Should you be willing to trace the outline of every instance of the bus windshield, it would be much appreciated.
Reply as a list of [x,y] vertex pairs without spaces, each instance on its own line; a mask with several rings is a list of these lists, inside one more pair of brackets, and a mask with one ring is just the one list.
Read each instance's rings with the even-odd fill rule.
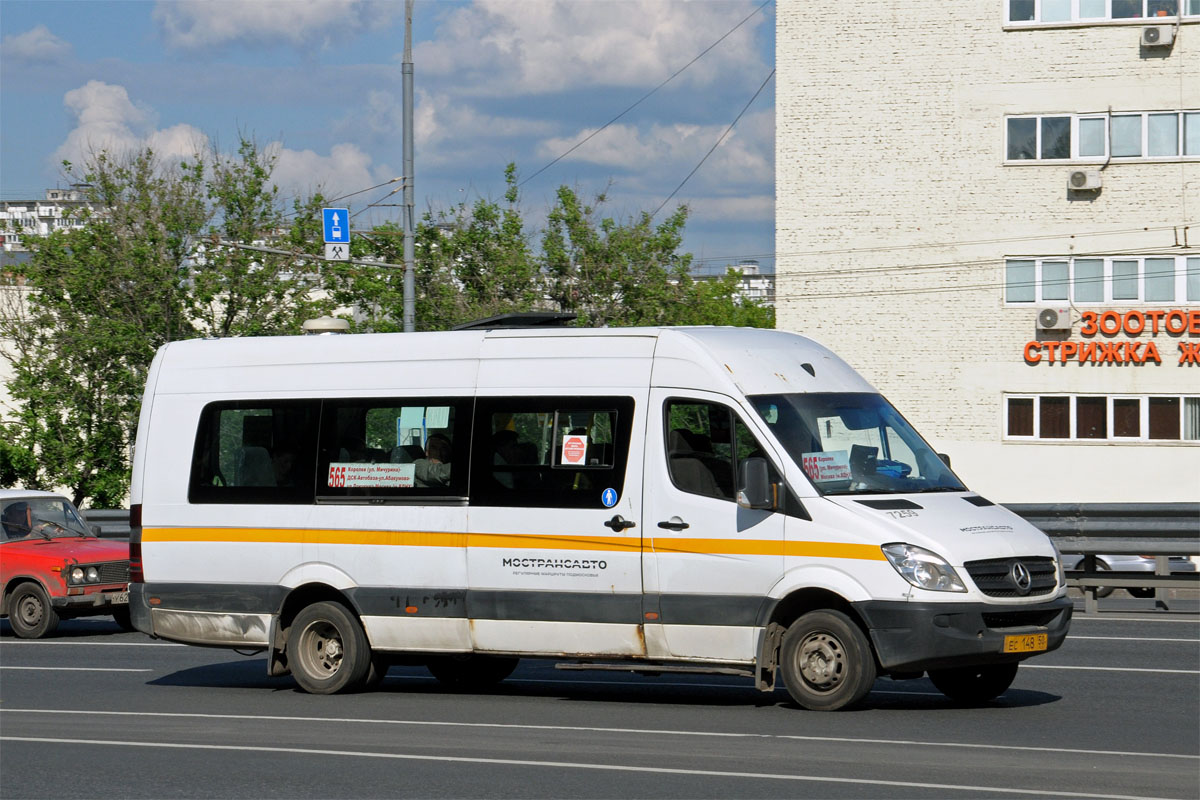
[[931,448],[883,396],[866,393],[760,394],[749,398],[776,437],[821,493],[828,495],[965,491],[964,486]]

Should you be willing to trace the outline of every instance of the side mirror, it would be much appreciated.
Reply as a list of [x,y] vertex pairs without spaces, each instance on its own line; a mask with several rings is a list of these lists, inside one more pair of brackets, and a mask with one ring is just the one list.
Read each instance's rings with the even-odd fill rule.
[[768,463],[763,457],[751,457],[740,462],[737,495],[737,502],[740,507],[754,509],[776,510],[778,506],[777,495],[777,486],[770,482]]
[[948,454],[940,453],[939,452],[938,457],[944,464],[947,468],[951,468],[951,460]]

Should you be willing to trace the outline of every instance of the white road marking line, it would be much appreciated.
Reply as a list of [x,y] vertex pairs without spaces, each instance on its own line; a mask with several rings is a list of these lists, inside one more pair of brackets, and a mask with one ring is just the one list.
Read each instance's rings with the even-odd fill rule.
[[342,756],[347,757],[552,768],[751,779],[880,786],[1047,797],[1093,798],[1097,800],[1171,800],[1142,796],[1053,791],[1042,789],[1029,790],[1016,788],[830,777],[807,775],[743,772],[590,763],[415,754],[385,753],[320,749],[253,746],[213,745],[107,740],[70,739],[0,736],[0,741],[16,741],[53,744],[82,744],[96,746],[118,746],[152,748]]
[[683,731],[664,729],[616,728],[605,727],[445,721],[236,714],[218,714],[191,712],[154,712],[62,709],[0,708],[0,714],[15,713],[58,715],[85,715],[288,722],[316,722],[423,727],[438,727],[602,733],[647,735],[653,737],[670,736],[748,739],[774,739],[794,741],[832,742],[954,748],[1049,752],[1072,754],[1200,760],[1200,755],[1029,746],[866,738],[710,731]]
[[[1158,623],[1182,623],[1195,625],[1200,623],[1200,619],[1194,618],[1187,619],[1181,618],[1163,618],[1141,617],[1126,618],[1120,617],[1094,616],[1089,616],[1085,614],[1081,614],[1073,616],[1071,622],[1073,626],[1075,623],[1092,622],[1119,622]],[[1147,612],[1151,614],[1157,612]]]
[[0,669],[9,670],[63,671],[107,672],[150,672],[154,670],[147,668],[112,668],[90,667],[64,667],[42,666],[14,666],[2,665]]
[[1200,674],[1200,670],[1145,668],[1119,667],[1081,666],[1053,665],[1029,664],[1022,664],[1021,669],[1050,669],[1073,670],[1108,671],[1117,672],[1158,673],[1169,674]]
[[185,644],[164,642],[98,642],[70,641],[38,640],[25,640],[16,639],[0,641],[0,646],[7,646],[16,644],[45,646],[49,645],[62,646],[113,646],[136,647],[178,647],[182,648],[190,646]]
[[1200,639],[1155,638],[1151,637],[1115,637],[1093,636],[1068,634],[1068,640],[1123,641],[1150,642],[1173,642],[1197,644],[1200,643]]

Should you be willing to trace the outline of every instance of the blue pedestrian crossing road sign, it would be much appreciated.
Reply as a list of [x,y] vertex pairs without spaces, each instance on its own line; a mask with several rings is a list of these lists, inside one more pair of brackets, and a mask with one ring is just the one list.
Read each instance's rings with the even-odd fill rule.
[[350,243],[350,230],[348,209],[342,208],[323,208],[323,218],[324,242],[328,244]]

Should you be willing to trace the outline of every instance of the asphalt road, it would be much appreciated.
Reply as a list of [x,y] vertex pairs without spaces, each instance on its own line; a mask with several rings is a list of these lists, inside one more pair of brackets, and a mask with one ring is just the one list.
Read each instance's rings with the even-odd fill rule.
[[120,631],[107,617],[64,622],[56,638],[32,642],[14,639],[6,621],[0,624],[0,798],[357,798],[364,797],[679,798],[1200,798],[1200,616],[1193,612],[1144,613],[1145,602],[1090,618],[1077,617],[1064,648],[1024,664],[1011,690],[983,708],[958,706],[941,696],[928,681],[878,681],[863,709],[832,713],[805,712],[791,704],[784,691],[761,696],[741,678],[560,671],[550,662],[527,661],[495,691],[485,694],[449,694],[421,668],[393,668],[377,692],[323,698],[300,693],[289,678],[267,678],[263,656],[168,644]]

